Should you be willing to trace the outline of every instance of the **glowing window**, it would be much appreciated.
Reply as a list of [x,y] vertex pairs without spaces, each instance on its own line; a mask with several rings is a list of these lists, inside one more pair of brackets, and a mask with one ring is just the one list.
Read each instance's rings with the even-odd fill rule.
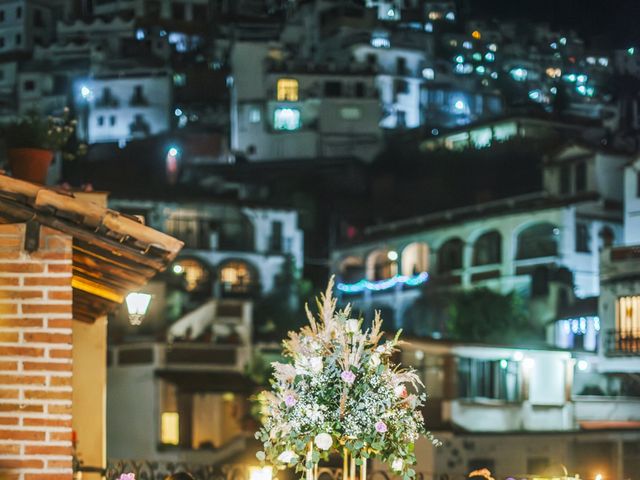
[[519,81],[524,81],[527,79],[528,75],[528,71],[523,68],[519,67],[517,68],[513,68],[510,72],[510,74],[514,80]]
[[492,132],[491,128],[484,128],[471,131],[470,135],[473,146],[478,149],[487,147],[491,145],[492,136]]
[[282,78],[277,81],[277,101],[298,101],[299,97],[299,85],[297,79]]
[[301,126],[301,118],[300,110],[296,109],[288,108],[279,108],[274,111],[274,130],[284,130],[291,131],[299,129]]
[[517,135],[517,124],[509,122],[509,123],[499,124],[494,127],[494,136],[495,140],[500,141],[505,141]]
[[249,266],[245,262],[237,261],[233,261],[225,264],[220,270],[219,277],[221,285],[225,291],[238,292],[245,292],[249,291],[253,283],[252,273]]
[[179,445],[179,414],[176,412],[163,412],[161,418],[161,444]]
[[430,80],[433,80],[435,76],[435,73],[433,68],[424,68],[422,71],[423,78]]
[[340,111],[340,115],[342,119],[349,120],[360,120],[362,116],[362,112],[360,108],[356,107],[343,107]]
[[172,268],[173,273],[177,275],[183,275],[186,291],[193,291],[205,288],[210,278],[208,269],[197,260],[189,259],[182,259],[175,263]]
[[475,39],[481,39],[481,34],[478,30],[472,32],[472,37]]

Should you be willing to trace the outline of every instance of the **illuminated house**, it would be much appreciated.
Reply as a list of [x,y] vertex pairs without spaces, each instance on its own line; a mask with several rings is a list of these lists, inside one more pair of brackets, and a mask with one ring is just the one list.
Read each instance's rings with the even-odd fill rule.
[[172,267],[173,275],[184,279],[188,291],[220,298],[257,298],[273,289],[277,278],[290,261],[295,273],[303,267],[303,233],[298,224],[298,216],[296,211],[254,206],[245,206],[232,202],[181,201],[177,202],[112,198],[111,205],[127,213],[143,217],[149,225],[183,240],[185,248]]
[[297,65],[276,60],[282,53],[278,46],[245,42],[235,44],[232,54],[232,68],[234,72],[231,118],[231,147],[251,160],[296,159],[351,156],[370,161],[380,148],[380,132],[378,126],[380,112],[373,77],[366,67],[356,65],[346,68],[333,67],[321,64],[309,65],[302,63]]
[[489,468],[496,478],[522,478],[526,476],[563,478],[565,467],[571,475],[578,474],[583,478],[594,478],[599,474],[606,478],[634,478],[637,444],[640,438],[640,397],[617,392],[613,389],[596,393],[598,382],[594,364],[580,358],[580,352],[549,348],[523,348],[429,340],[411,339],[411,344],[402,352],[402,363],[414,365],[427,387],[428,398],[424,412],[427,426],[444,445],[436,448],[429,441],[419,441],[416,446],[417,471],[436,477],[442,474],[461,478],[477,468]]
[[[599,291],[599,252],[604,246],[620,243],[622,238],[622,170],[626,157],[571,144],[550,155],[544,169],[544,192],[464,207],[369,227],[365,231],[364,239],[357,244],[347,244],[334,250],[331,259],[332,271],[337,274],[343,299],[368,312],[381,307],[398,327],[405,326],[404,319],[421,292],[417,285],[429,281],[446,288],[465,290],[484,287],[504,294],[514,292],[532,300],[532,315],[541,326],[557,318],[557,308],[569,305],[574,295],[581,298],[597,295]],[[444,334],[433,325],[431,333]]]

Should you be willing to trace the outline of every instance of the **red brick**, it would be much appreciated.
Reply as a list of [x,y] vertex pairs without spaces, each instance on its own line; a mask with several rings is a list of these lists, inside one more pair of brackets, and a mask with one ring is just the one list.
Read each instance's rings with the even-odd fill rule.
[[0,285],[5,286],[18,286],[20,282],[20,278],[15,276],[13,277],[0,277]]
[[24,362],[23,366],[24,370],[31,371],[48,371],[46,372],[55,371],[72,371],[72,364],[69,362],[64,363],[44,362]]
[[0,388],[0,399],[6,399],[17,400],[19,397],[19,390],[15,389],[10,389]]
[[0,403],[0,412],[33,412],[42,413],[44,409],[42,405],[24,404],[26,405],[16,404],[12,404]]
[[19,421],[20,420],[16,417],[0,417],[0,425],[9,425],[14,426],[18,425]]
[[18,362],[8,361],[0,361],[0,371],[13,371],[17,370],[18,366]]
[[29,332],[24,334],[24,338],[25,342],[40,343],[48,343],[52,344],[55,343],[72,344],[72,337],[70,334],[50,333],[41,333]]
[[45,439],[45,433],[40,431],[34,431],[12,430],[0,430],[0,437],[4,440],[21,440],[44,441]]
[[62,377],[60,376],[53,376],[51,377],[50,378],[50,386],[58,387],[67,386],[71,386],[72,384],[72,380],[71,376]]
[[25,455],[58,455],[56,456],[71,455],[72,453],[72,448],[69,446],[62,446],[40,445],[25,445]]
[[73,460],[70,459],[66,460],[47,460],[47,468],[52,469],[71,469],[72,467],[72,461]]
[[72,254],[70,250],[66,251],[56,251],[40,250],[31,254],[31,259],[50,260],[71,260]]
[[66,427],[71,428],[71,420],[56,419],[38,418],[23,418],[23,426],[34,426],[57,427]]
[[34,290],[23,290],[25,289],[18,290],[14,290],[2,289],[0,292],[0,299],[11,299],[15,300],[22,299],[42,299],[43,295],[42,291]]
[[11,343],[15,343],[19,342],[19,334],[16,332],[0,332],[0,342]]
[[19,454],[20,452],[20,445],[12,444],[0,444],[0,455],[12,455]]
[[54,474],[46,473],[29,473],[24,475],[24,480],[72,480],[73,476],[71,472],[67,474],[59,473]]
[[0,272],[13,273],[40,273],[44,272],[44,266],[41,262],[35,263],[23,263],[19,262],[15,263],[3,263],[0,258]]
[[19,328],[42,327],[43,325],[42,319],[28,318],[30,319],[18,318],[5,318],[0,320],[0,327],[5,328]]
[[31,468],[40,469],[44,467],[44,463],[40,460],[34,459],[0,459],[0,468],[15,469],[27,469]]
[[26,224],[22,223],[10,223],[5,224],[0,224],[0,235],[7,236],[15,235],[21,238],[26,227]]
[[49,358],[64,359],[68,359],[72,358],[72,350],[70,349],[53,349],[49,350]]
[[14,385],[40,385],[44,386],[46,383],[46,377],[38,375],[34,376],[28,375],[0,375],[0,385],[5,385],[9,386]]
[[0,303],[0,315],[14,315],[18,313],[17,303]]
[[37,390],[24,390],[25,398],[31,400],[35,399],[50,400],[71,400],[71,391],[59,391]]
[[72,271],[72,264],[70,263],[51,263],[47,264],[47,271],[50,273],[71,273]]
[[49,328],[70,329],[72,328],[72,320],[70,319],[49,319],[47,323],[47,327]]
[[22,312],[26,314],[33,313],[71,313],[71,305],[62,305],[40,304],[22,304]]
[[72,439],[72,435],[71,431],[66,431],[68,432],[48,432],[49,440],[50,441],[69,441],[69,443]]
[[71,301],[72,299],[72,291],[70,290],[66,290],[60,291],[56,290],[52,290],[47,293],[47,298],[51,300],[64,300]]
[[55,404],[57,405],[48,405],[47,408],[47,413],[52,415],[55,414],[66,414],[70,415],[72,412],[72,408],[70,404],[68,405],[59,405]]
[[44,357],[44,350],[41,348],[19,347],[9,346],[0,346],[0,356],[17,356],[40,357]]
[[59,277],[49,277],[27,277],[23,278],[25,286],[71,286],[71,276]]

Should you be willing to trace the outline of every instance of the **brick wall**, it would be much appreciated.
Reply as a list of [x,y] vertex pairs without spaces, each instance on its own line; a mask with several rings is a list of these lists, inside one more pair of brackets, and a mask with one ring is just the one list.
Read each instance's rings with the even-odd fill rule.
[[0,480],[69,480],[72,476],[71,464],[72,350],[72,338],[71,237],[45,227],[40,228],[40,248],[31,254],[23,250],[26,224],[0,225]]

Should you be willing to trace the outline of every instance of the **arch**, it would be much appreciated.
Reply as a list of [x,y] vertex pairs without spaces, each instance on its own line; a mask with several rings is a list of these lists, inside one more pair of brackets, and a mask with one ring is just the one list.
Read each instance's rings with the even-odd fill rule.
[[502,237],[499,231],[495,230],[490,230],[480,235],[473,244],[473,265],[476,266],[497,264],[502,262]]
[[394,276],[397,272],[397,262],[389,258],[391,250],[385,249],[380,249],[372,251],[368,256],[366,264],[367,278],[371,281],[383,280]]
[[241,259],[230,259],[221,263],[218,267],[218,273],[217,277],[221,290],[222,294],[251,294],[257,292],[259,285],[259,279],[257,270],[251,263]]
[[457,238],[452,238],[443,243],[438,250],[438,273],[442,274],[451,272],[458,269],[462,268],[463,264],[463,251],[464,243],[461,239],[456,237]]
[[401,271],[403,275],[409,276],[428,271],[429,265],[429,248],[427,244],[423,242],[414,242],[407,245],[403,250],[401,256]]
[[182,287],[189,292],[212,292],[211,288],[213,282],[211,266],[205,261],[196,257],[188,256],[179,258],[171,265],[171,272],[175,275],[181,277]]
[[365,275],[364,260],[360,257],[351,255],[343,258],[340,262],[338,270],[342,281],[346,283],[354,283],[362,279]]
[[520,232],[517,238],[517,244],[516,259],[520,260],[554,256],[558,255],[559,237],[560,232],[557,226],[548,222],[542,222],[536,223],[525,228]]

